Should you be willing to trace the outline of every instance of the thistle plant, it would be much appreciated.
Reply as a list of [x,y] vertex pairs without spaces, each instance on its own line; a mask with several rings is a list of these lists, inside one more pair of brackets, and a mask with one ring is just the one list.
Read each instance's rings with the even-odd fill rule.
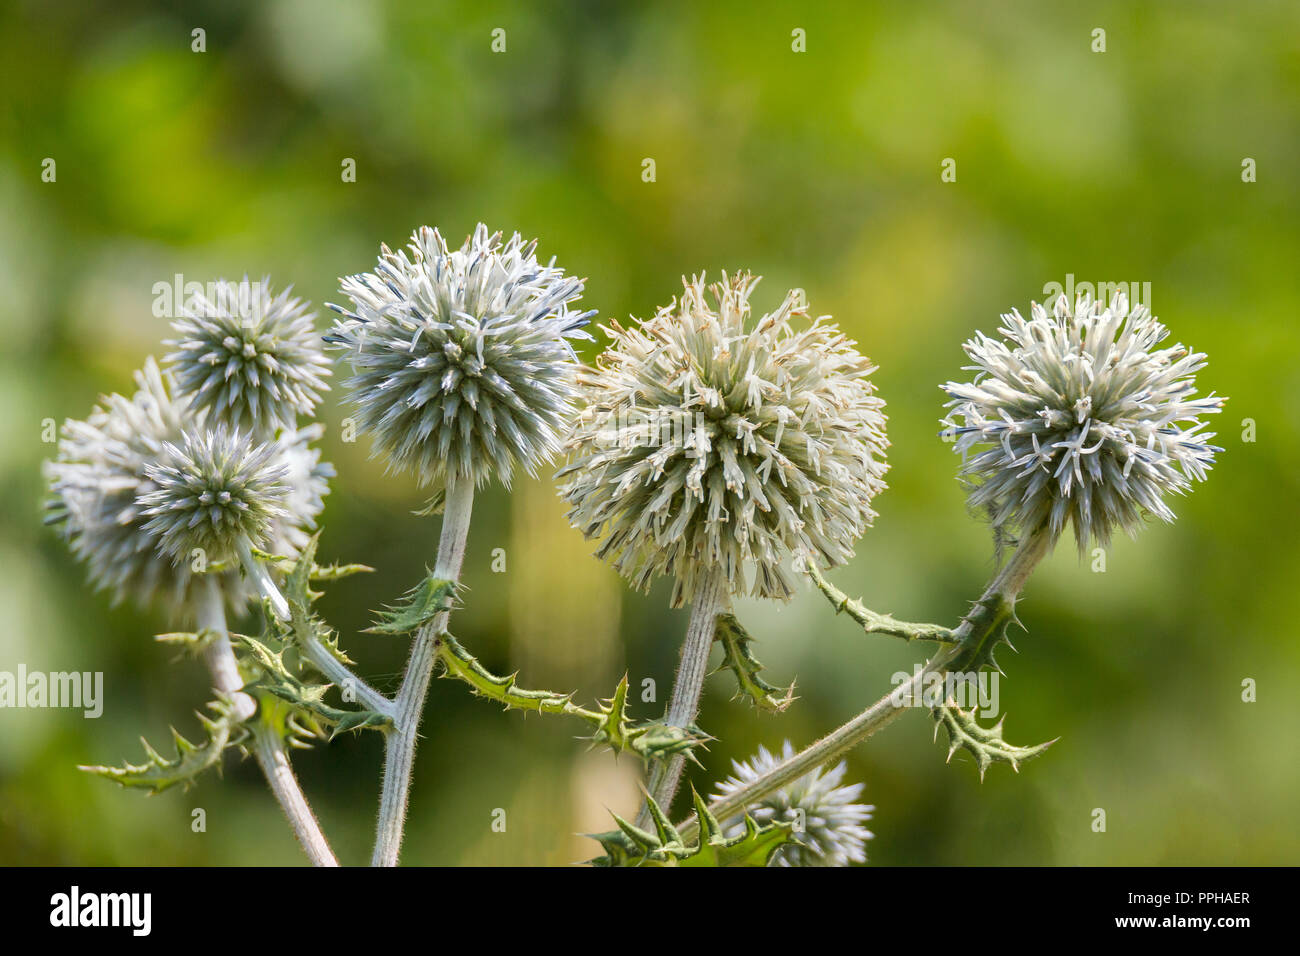
[[227,746],[253,753],[311,860],[324,866],[336,862],[287,761],[286,738],[249,693],[226,626],[226,610],[243,610],[256,592],[240,575],[239,566],[257,570],[253,550],[271,544],[296,556],[320,511],[332,471],[309,444],[321,434],[317,425],[257,441],[228,428],[222,418],[238,409],[200,405],[183,395],[173,379],[151,357],[135,376],[138,390],[132,397],[107,395],[85,420],[65,421],[56,459],[46,465],[51,491],[48,522],[58,525],[74,553],[86,561],[92,582],[111,592],[115,603],[128,598],[143,606],[156,606],[176,620],[194,622],[196,630],[166,634],[201,656],[212,678],[216,699],[200,719],[209,740],[196,746],[174,731],[176,755],[169,759],[148,746],[144,765],[87,768],[129,786],[156,792],[184,783],[217,762]]
[[[887,468],[884,406],[870,377],[876,368],[828,317],[812,317],[799,289],[759,316],[749,303],[759,279],[747,273],[684,280],[684,294],[643,322],[602,324],[608,347],[588,367],[574,350],[593,314],[575,309],[585,283],[537,257],[535,243],[478,228],[455,250],[432,228],[417,229],[404,252],[382,248],[374,271],[339,280],[349,303],[318,343],[305,302],[244,284],[218,284],[222,295],[259,302],[259,320],[247,325],[240,310],[199,299],[177,322],[166,372],[150,359],[136,376],[135,394],[106,396],[85,420],[65,423],[56,459],[48,464],[50,515],[98,588],[164,612],[186,628],[159,636],[194,652],[210,670],[215,697],[200,718],[207,739],[194,744],[177,733],[171,756],[147,746],[145,763],[87,769],[148,793],[191,784],[232,749],[254,756],[312,863],[338,863],[290,766],[289,751],[347,732],[378,731],[386,752],[372,865],[399,862],[419,722],[434,672],[508,709],[574,721],[590,743],[643,762],[647,791],[638,816],[597,835],[600,866],[844,866],[864,863],[873,807],[861,801],[867,785],[846,781],[848,752],[910,709],[924,709],[947,737],[948,755],[969,754],[982,776],[996,763],[1019,769],[1051,745],[1016,746],[950,693],[926,697],[932,679],[993,669],[1031,572],[1071,526],[1081,549],[1139,529],[1146,517],[1173,520],[1168,499],[1204,479],[1218,452],[1201,416],[1221,410],[1222,398],[1194,396],[1205,355],[1164,343],[1168,331],[1144,309],[1082,299],[1004,316],[999,341],[979,332],[965,346],[975,378],[942,386],[949,400],[941,436],[953,443],[971,511],[991,523],[1000,567],[957,624],[913,623],[869,609],[827,578],[850,560],[872,523]],[[565,452],[556,481],[572,524],[635,589],[669,578],[672,607],[691,606],[672,695],[662,716],[636,717],[627,675],[606,698],[584,705],[574,693],[534,689],[490,670],[447,628],[464,595],[460,583],[476,487],[538,471]],[[794,681],[771,683],[757,655],[758,641],[731,607],[734,595],[789,601],[802,579],[864,632],[936,645],[913,677],[804,749],[763,747],[704,792],[691,781],[691,811],[674,823],[673,802],[688,765],[713,738],[697,724],[714,644],[740,698],[756,711],[782,712],[795,704]],[[370,568],[317,562],[320,517],[333,472],[316,447],[324,426],[311,420],[329,372],[320,341],[351,367],[343,397],[386,466],[434,489],[427,515],[442,513],[437,552],[428,574],[382,610],[368,632],[412,641],[400,689],[389,697],[365,681],[315,607],[318,586]],[[231,631],[226,615],[250,612],[248,633]]]
[[[475,489],[495,477],[508,485],[516,465],[532,474],[557,452],[577,398],[577,359],[570,340],[589,336],[583,329],[592,313],[570,311],[584,282],[536,259],[536,245],[515,234],[506,242],[481,223],[460,248],[451,251],[438,230],[424,227],[412,234],[408,254],[382,247],[375,271],[341,279],[341,290],[353,303],[352,310],[331,306],[341,315],[327,339],[346,356],[355,374],[345,383],[363,430],[393,470],[412,470],[422,483],[441,482],[445,513],[433,575],[439,580],[454,582],[460,576]],[[438,635],[446,630],[450,608],[440,610],[419,629],[394,710],[395,731],[389,734],[374,864],[397,864],[420,717],[433,668]]]
[[[673,606],[690,600],[693,610],[666,724],[689,728],[695,720],[717,622],[735,592],[788,600],[794,591],[786,566],[792,555],[814,555],[828,568],[845,563],[852,555],[852,544],[873,521],[872,499],[884,486],[885,417],[868,377],[875,367],[824,317],[809,321],[801,291],[790,291],[777,309],[755,320],[748,300],[759,279],[743,272],[706,288],[703,274],[685,282],[683,296],[634,329],[608,326],[613,343],[586,380],[589,402],[570,441],[571,463],[559,473],[571,522],[588,537],[605,537],[598,552],[637,587],[646,588],[657,573],[674,578]],[[666,809],[675,795],[685,758],[679,755],[652,777],[651,797]]]
[[[830,584],[811,561],[806,567],[809,577],[837,611],[846,614],[867,632],[938,642],[939,648],[912,678],[812,745],[784,759],[757,778],[723,792],[706,810],[716,818],[739,812],[843,755],[925,697],[923,689],[933,677],[997,667],[995,651],[1010,644],[1006,630],[1016,622],[1015,603],[1037,564],[1052,550],[1069,517],[1082,547],[1090,539],[1106,540],[1112,523],[1133,534],[1146,514],[1171,520],[1163,495],[1184,492],[1191,478],[1203,478],[1220,448],[1210,445],[1198,415],[1220,411],[1224,400],[1213,396],[1196,400],[1194,374],[1205,366],[1205,356],[1179,345],[1157,350],[1168,331],[1140,307],[1130,312],[1123,296],[1104,306],[1082,297],[1073,305],[1058,299],[1051,314],[1035,303],[1027,323],[1016,312],[1004,317],[1004,345],[979,334],[963,347],[977,363],[975,381],[942,386],[951,399],[943,437],[955,440],[972,510],[988,514],[996,532],[1014,532],[1015,549],[957,627],[947,632],[937,625],[904,623],[868,609]],[[1054,741],[1024,748],[1005,741],[1001,723],[986,729],[947,697],[930,709],[936,728],[948,732],[950,755],[968,751],[982,774],[994,763],[1005,763],[1018,771],[1022,763],[1042,754]],[[677,830],[687,840],[709,824],[698,813]]]

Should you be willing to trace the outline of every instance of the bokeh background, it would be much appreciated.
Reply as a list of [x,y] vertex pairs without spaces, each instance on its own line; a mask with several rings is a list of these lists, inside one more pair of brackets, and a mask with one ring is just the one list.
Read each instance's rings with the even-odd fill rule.
[[[541,237],[541,251],[589,280],[585,302],[607,319],[646,315],[676,295],[683,272],[747,268],[766,276],[755,303],[770,308],[794,285],[845,326],[874,360],[890,417],[891,470],[877,525],[834,581],[876,608],[917,620],[956,621],[993,569],[988,529],[966,513],[950,448],[937,438],[941,382],[960,375],[963,340],[1072,274],[1080,281],[1150,282],[1152,305],[1177,338],[1211,355],[1202,388],[1231,396],[1218,428],[1225,451],[1209,481],[1177,505],[1179,521],[1115,543],[1100,574],[1067,543],[1036,573],[1021,607],[1027,627],[999,689],[1009,738],[1025,744],[1059,736],[1057,747],[1018,774],[996,766],[983,783],[964,755],[948,766],[923,714],[910,715],[853,753],[850,771],[875,807],[872,864],[1279,864],[1300,862],[1297,641],[1300,247],[1300,9],[1293,3],[916,4],[365,2],[361,0],[84,4],[10,1],[0,5],[0,426],[0,669],[104,671],[107,703],[99,721],[61,710],[0,710],[0,864],[298,864],[301,856],[251,762],[229,761],[192,790],[149,798],[77,772],[75,765],[139,758],[138,733],[163,742],[170,722],[193,736],[206,685],[200,668],[150,640],[177,622],[107,603],[41,521],[43,421],[85,416],[100,392],[130,389],[132,373],[167,333],[152,311],[154,282],[268,275],[318,303],[339,299],[337,276],[369,269],[381,241],[396,246],[424,222],[459,240],[479,221]],[[637,708],[656,717],[666,699],[686,614],[667,610],[667,586],[631,594],[568,525],[549,479],[483,494],[472,529],[459,636],[496,670],[519,669],[522,683],[606,697],[621,674],[657,679],[661,703]],[[579,832],[609,828],[606,808],[632,813],[640,768],[575,742],[580,725],[508,714],[443,680],[428,701],[404,861],[431,864],[565,864],[594,854]],[[739,604],[774,679],[797,678],[801,699],[783,716],[757,716],[737,701],[728,675],[709,682],[701,723],[719,738],[692,777],[702,789],[760,744],[807,743],[879,696],[923,652],[861,633],[806,592],[788,605]],[[338,389],[324,405],[328,455],[339,471],[325,514],[324,555],[378,569],[332,587],[321,605],[368,676],[391,689],[404,662],[404,643],[357,633],[433,559],[438,521],[411,515],[423,502],[413,480],[386,476],[365,442],[341,443]],[[301,754],[296,766],[343,860],[366,861],[377,802],[381,741],[367,734]],[[43,158],[57,160],[57,182],[41,182]],[[207,810],[207,832],[190,832],[195,807]],[[491,572],[492,549],[505,548],[507,571]],[[490,829],[494,808],[507,810],[506,833]],[[193,29],[206,30],[206,53],[191,52]],[[1092,831],[1094,807],[1107,811],[1107,832]],[[343,159],[356,160],[356,183],[341,181]],[[956,160],[956,182],[941,182],[943,159]],[[1242,702],[1244,679],[1257,681],[1258,701]],[[1094,28],[1106,30],[1106,52],[1092,52]],[[1245,158],[1256,160],[1257,182],[1242,182]],[[490,50],[495,28],[505,29],[506,52]]]

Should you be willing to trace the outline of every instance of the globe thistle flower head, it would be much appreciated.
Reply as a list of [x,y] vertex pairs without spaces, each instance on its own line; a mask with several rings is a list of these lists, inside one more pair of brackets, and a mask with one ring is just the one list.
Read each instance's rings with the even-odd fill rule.
[[590,337],[584,328],[593,312],[572,312],[568,306],[580,297],[584,282],[536,259],[536,245],[515,234],[507,242],[481,224],[459,249],[450,249],[437,230],[424,227],[414,232],[407,251],[382,250],[375,271],[341,279],[341,289],[354,303],[351,310],[330,306],[342,314],[326,340],[346,353],[355,374],[346,383],[362,429],[373,437],[375,452],[386,458],[391,469],[413,471],[423,484],[441,480],[449,473],[481,484],[495,476],[507,484],[516,465],[532,474],[559,451],[577,399],[577,360],[570,339]]
[[276,442],[254,443],[250,437],[220,425],[216,429],[187,430],[181,443],[164,443],[161,461],[146,465],[145,473],[156,487],[139,498],[148,519],[145,530],[155,535],[163,552],[176,562],[190,561],[194,551],[201,551],[209,562],[237,561],[249,547],[264,548],[273,534],[275,521],[290,517],[283,504],[290,492],[282,447]]
[[1114,528],[1135,536],[1147,513],[1169,522],[1175,517],[1164,496],[1185,493],[1193,480],[1203,480],[1219,451],[1200,416],[1221,411],[1224,399],[1213,395],[1196,399],[1195,374],[1206,365],[1206,356],[1179,345],[1157,348],[1169,332],[1143,305],[1130,310],[1122,293],[1106,307],[1081,295],[1072,309],[1063,295],[1050,312],[1034,303],[1028,321],[1016,311],[1002,317],[1001,342],[980,333],[963,347],[974,362],[975,380],[941,386],[951,398],[944,437],[955,440],[973,509],[987,511],[996,530],[1029,531],[1046,523],[1053,541],[1072,524],[1081,555],[1093,540],[1105,547]]
[[47,523],[58,524],[74,555],[87,563],[89,577],[96,588],[110,592],[115,604],[129,598],[144,607],[159,603],[174,612],[189,604],[191,577],[188,564],[177,565],[159,551],[155,537],[144,529],[149,520],[138,498],[154,488],[144,469],[162,455],[165,442],[180,440],[192,416],[187,401],[174,395],[168,379],[151,357],[135,376],[138,391],[130,398],[117,394],[104,397],[85,420],[65,421],[55,459],[44,466],[52,492]]
[[570,440],[570,464],[559,473],[572,524],[589,537],[605,536],[597,553],[637,586],[645,589],[657,573],[674,577],[673,606],[684,604],[706,572],[721,571],[731,592],[787,599],[794,593],[785,558],[814,559],[831,568],[850,559],[854,542],[873,522],[872,498],[885,487],[885,416],[869,375],[875,368],[826,317],[809,320],[801,292],[791,291],[775,311],[754,320],[748,298],[759,280],[748,273],[706,287],[703,275],[684,282],[684,295],[638,327],[626,329],[615,323],[605,330],[614,342],[585,380],[588,403]]
[[211,296],[197,295],[187,303],[173,327],[177,337],[164,342],[175,349],[165,358],[175,378],[178,393],[207,414],[209,422],[266,436],[280,427],[293,428],[299,415],[311,415],[327,385],[323,380],[331,373],[314,325],[315,314],[287,288],[274,296],[267,281],[252,282],[246,277],[238,283],[218,279]]
[[324,427],[317,423],[303,428],[279,433],[276,439],[277,459],[285,468],[284,480],[287,490],[282,505],[283,515],[272,520],[268,550],[275,554],[293,558],[297,556],[309,541],[309,532],[315,530],[317,517],[324,508],[323,497],[329,493],[329,481],[336,473],[333,465],[321,461],[321,450],[311,444],[322,438]]
[[[874,836],[862,824],[870,819],[875,806],[855,802],[864,789],[862,784],[842,785],[847,763],[842,761],[828,772],[819,769],[764,797],[747,811],[760,825],[775,822],[795,823],[795,836],[803,846],[789,844],[778,849],[771,864],[779,866],[845,866],[866,861],[865,843]],[[734,774],[718,785],[712,800],[724,798],[763,776],[795,753],[790,741],[785,741],[781,757],[777,757],[761,746],[750,762],[733,762]],[[742,815],[722,823],[728,836],[738,836],[746,831]]]

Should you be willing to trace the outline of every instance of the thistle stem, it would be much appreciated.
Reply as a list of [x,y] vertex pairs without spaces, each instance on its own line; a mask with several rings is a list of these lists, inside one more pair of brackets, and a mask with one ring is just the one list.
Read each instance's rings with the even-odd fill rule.
[[[894,689],[837,729],[742,788],[710,804],[709,811],[721,821],[736,816],[770,793],[837,759],[898,717],[916,701],[922,700],[928,675],[945,672],[963,657],[967,648],[981,641],[988,635],[976,632],[970,615],[952,634],[953,644],[944,647],[908,682]],[[1013,605],[1035,567],[1051,547],[1052,537],[1045,527],[1040,527],[1024,537],[1016,551],[994,577],[983,593],[980,603],[999,600]],[[685,841],[693,839],[699,834],[699,822],[694,816],[677,828]],[[987,616],[982,627],[992,627],[996,619]]]
[[295,835],[313,865],[320,867],[335,867],[339,865],[322,832],[315,816],[303,793],[291,766],[283,740],[275,730],[260,722],[253,731],[253,752],[262,771],[282,808]]
[[[373,866],[397,866],[401,847],[418,729],[437,653],[437,637],[446,629],[449,613],[444,610],[417,631],[401,688],[394,702],[392,728],[386,735],[386,756],[376,840],[371,862]],[[474,480],[466,476],[448,475],[445,506],[434,576],[454,582],[459,579],[464,556],[474,497]]]
[[[338,866],[337,861],[293,773],[282,738],[269,727],[259,721],[253,729],[254,753],[259,765],[297,838],[314,866]],[[206,575],[202,584],[198,614],[200,630],[214,634],[204,649],[203,657],[212,675],[216,689],[233,698],[237,719],[246,720],[256,712],[256,705],[252,698],[242,691],[243,683],[231,645],[222,596],[214,575]]]
[[[713,569],[698,583],[692,601],[692,608],[672,695],[664,722],[671,727],[686,728],[693,724],[697,716],[710,653],[714,641],[718,617],[726,608],[729,599],[725,578],[720,569]],[[649,794],[666,813],[678,790],[685,762],[685,755],[676,754],[667,761],[655,764],[648,787]],[[649,805],[642,808],[638,821],[639,825],[650,825]]]
[[244,682],[240,675],[230,640],[221,590],[215,575],[207,574],[200,580],[197,613],[199,630],[209,635],[202,652],[202,658],[212,677],[214,688],[232,699],[235,717],[242,722],[256,713],[256,702],[242,690]]
[[288,602],[272,578],[266,565],[254,556],[247,541],[241,541],[239,547],[241,562],[245,572],[253,582],[259,592],[270,604],[274,613],[280,620],[287,621],[291,618]]

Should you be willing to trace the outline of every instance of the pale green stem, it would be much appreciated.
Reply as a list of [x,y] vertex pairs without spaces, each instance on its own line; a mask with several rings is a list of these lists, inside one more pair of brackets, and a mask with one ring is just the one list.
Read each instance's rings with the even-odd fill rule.
[[198,582],[197,624],[200,632],[207,635],[201,656],[212,677],[214,688],[232,699],[235,717],[242,722],[256,713],[256,702],[242,690],[244,682],[240,674],[230,640],[222,593],[215,574],[204,574]]
[[[337,861],[293,773],[283,741],[277,733],[259,721],[253,728],[253,751],[259,765],[297,838],[314,866],[338,866]],[[198,611],[198,628],[210,635],[202,655],[212,675],[215,688],[233,699],[236,717],[242,721],[252,717],[257,706],[248,694],[242,691],[243,683],[231,645],[221,592],[214,575],[204,575]]]
[[265,564],[254,556],[247,541],[241,541],[239,548],[241,563],[247,575],[253,582],[259,593],[269,602],[276,617],[283,621],[289,621],[291,616],[288,602],[276,584]]
[[[698,582],[692,600],[692,608],[671,698],[665,718],[667,726],[686,728],[693,724],[698,714],[703,685],[708,672],[708,660],[715,637],[718,616],[726,609],[729,599],[725,575],[718,569],[712,569]],[[649,794],[666,814],[678,790],[686,758],[680,754],[654,764],[648,788]],[[649,808],[644,806],[638,818],[639,825],[648,826],[650,822]]]
[[284,742],[279,733],[260,721],[253,730],[253,752],[294,833],[313,865],[323,867],[335,867],[339,865],[300,786],[291,766]]
[[[446,629],[449,612],[440,612],[417,632],[401,688],[394,703],[393,726],[386,734],[386,756],[376,841],[372,857],[372,866],[397,866],[402,842],[418,729],[437,653],[437,636]],[[448,475],[443,519],[434,576],[444,580],[457,581],[460,577],[474,497],[474,481],[471,477]]]
[[[858,715],[825,737],[784,761],[761,777],[709,805],[710,812],[721,821],[733,818],[769,794],[837,759],[898,717],[916,701],[922,699],[927,675],[945,672],[950,664],[962,656],[968,639],[979,640],[983,635],[973,634],[969,616],[953,633],[954,644],[943,648],[909,681],[891,691]],[[986,588],[980,602],[1000,600],[1013,604],[1034,568],[1050,548],[1052,538],[1048,530],[1040,528],[1024,537],[1019,547]],[[693,816],[678,828],[683,840],[690,841],[699,834],[699,821]]]

